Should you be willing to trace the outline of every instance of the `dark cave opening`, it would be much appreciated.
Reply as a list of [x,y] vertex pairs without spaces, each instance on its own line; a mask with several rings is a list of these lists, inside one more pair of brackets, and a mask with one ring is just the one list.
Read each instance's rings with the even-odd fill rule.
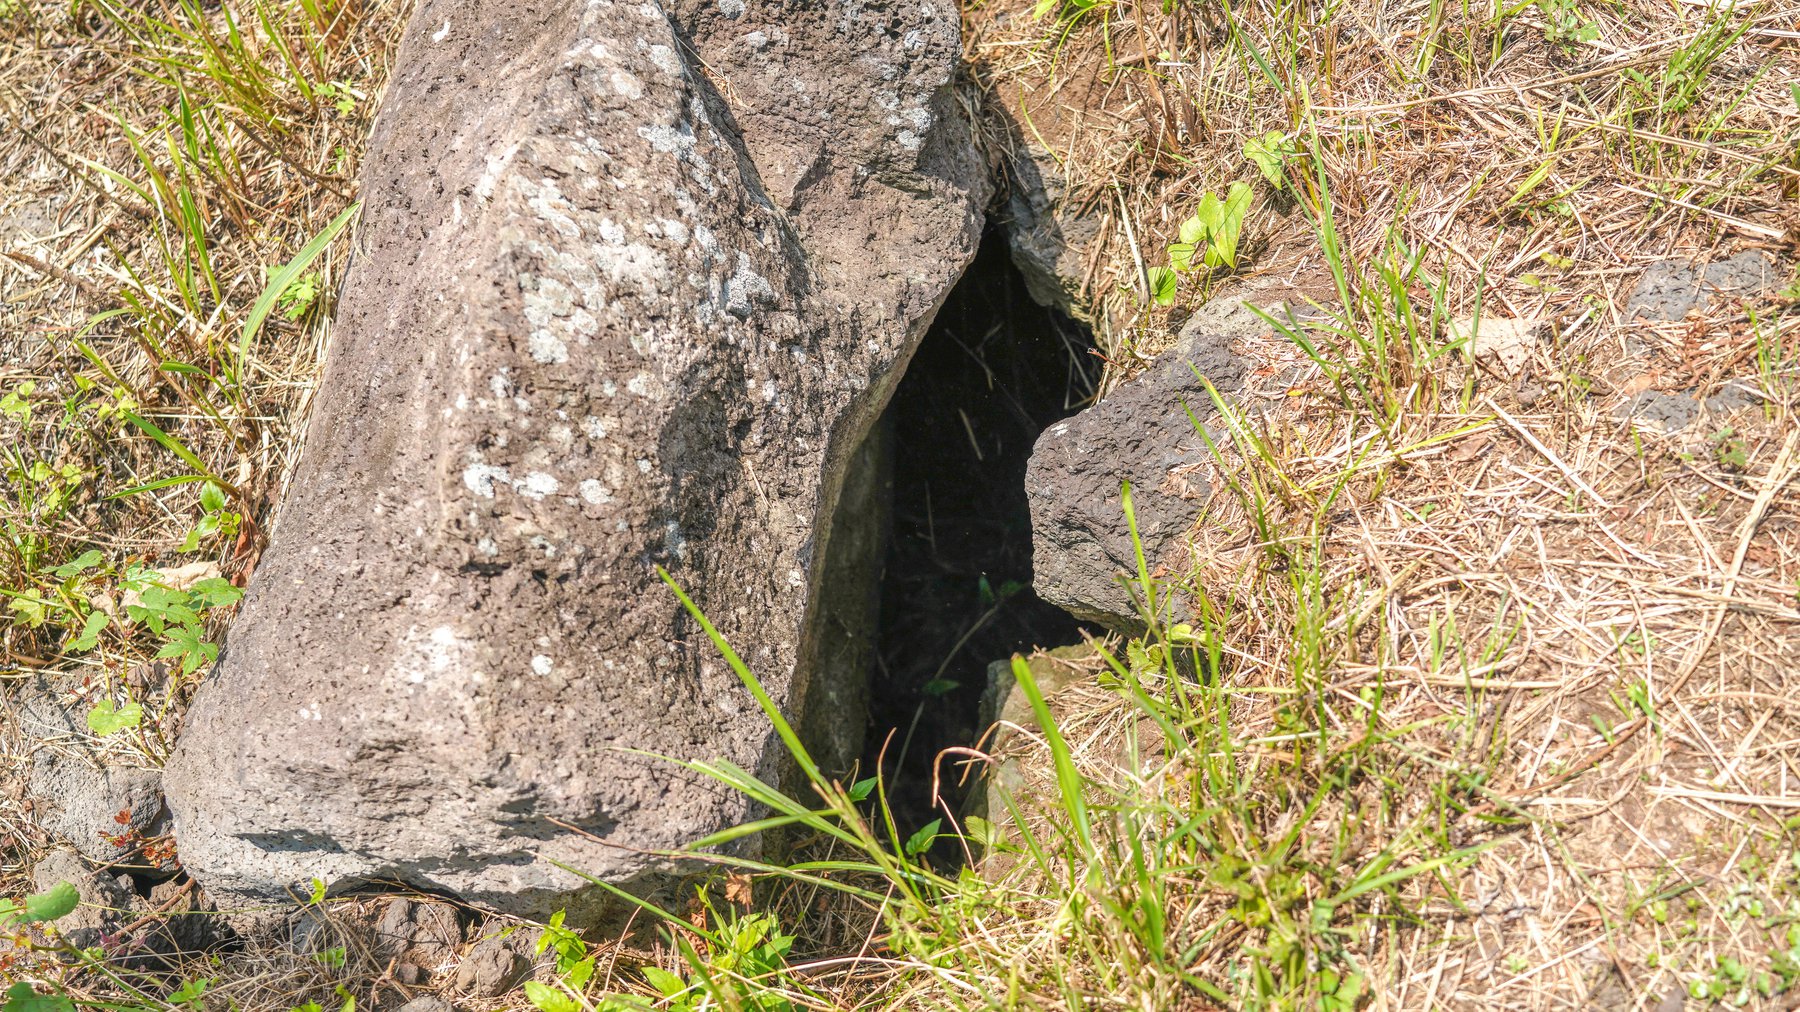
[[[1032,536],[1024,482],[1033,444],[1047,426],[1076,412],[1090,400],[1101,368],[1088,328],[1032,300],[1001,236],[989,230],[976,257],[949,296],[911,360],[881,422],[888,430],[892,467],[892,525],[880,586],[880,620],[870,694],[864,770],[880,763],[890,804],[904,834],[942,814],[931,799],[934,760],[945,748],[974,745],[981,732],[980,709],[989,664],[1018,652],[1079,642],[1082,626],[1071,615],[1039,599],[1032,590]],[[960,766],[947,760],[939,771],[944,802],[955,812],[977,777],[961,784]]]

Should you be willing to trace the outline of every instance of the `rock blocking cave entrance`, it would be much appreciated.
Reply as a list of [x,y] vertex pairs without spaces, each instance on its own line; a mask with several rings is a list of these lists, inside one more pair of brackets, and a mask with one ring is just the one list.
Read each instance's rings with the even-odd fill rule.
[[[934,818],[930,798],[933,759],[946,747],[973,745],[981,732],[979,711],[989,664],[1018,652],[1079,642],[1081,625],[1066,612],[1039,599],[1032,590],[1032,536],[1024,482],[1032,446],[1045,427],[1078,411],[1091,398],[1101,367],[1090,331],[1066,316],[1033,302],[1001,236],[989,230],[976,257],[949,296],[912,359],[880,423],[887,427],[892,451],[892,527],[880,587],[879,633],[871,680],[865,771],[881,761],[896,816],[906,833]],[[956,766],[944,765],[942,789],[953,808],[961,802]]]

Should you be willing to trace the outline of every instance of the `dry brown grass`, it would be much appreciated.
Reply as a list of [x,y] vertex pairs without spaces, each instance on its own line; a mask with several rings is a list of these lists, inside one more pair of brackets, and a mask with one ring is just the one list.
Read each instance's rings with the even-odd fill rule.
[[[1592,43],[1551,42],[1536,6],[1502,17],[1493,6],[1421,3],[1235,5],[1099,3],[1062,38],[1053,19],[1033,20],[1026,2],[988,2],[971,7],[968,50],[992,92],[991,110],[1066,192],[1063,217],[1097,223],[1097,237],[1079,252],[1097,325],[1115,350],[1160,351],[1164,314],[1143,308],[1140,278],[1203,194],[1242,179],[1260,190],[1245,238],[1249,276],[1292,276],[1318,269],[1318,239],[1292,196],[1272,194],[1241,152],[1245,142],[1276,130],[1305,146],[1316,133],[1323,166],[1290,165],[1292,180],[1310,192],[1319,167],[1338,205],[1347,248],[1361,261],[1377,254],[1394,226],[1411,244],[1432,251],[1431,271],[1485,281],[1483,291],[1518,317],[1572,317],[1590,295],[1612,305],[1633,272],[1651,260],[1743,248],[1787,251],[1796,181],[1793,32],[1800,8],[1750,3],[1725,16],[1695,2],[1574,5],[1602,34]],[[1708,62],[1692,106],[1656,97],[1661,72],[1711,26],[1746,23],[1747,31]],[[1650,74],[1648,94],[1626,74]]]
[[[1207,515],[1191,573],[1169,573],[1220,650],[1216,678],[1245,804],[1221,816],[1184,764],[1124,763],[1125,741],[1155,739],[1143,707],[1102,679],[1073,686],[1054,701],[1063,733],[1094,795],[1143,807],[1109,814],[1101,831],[1116,854],[1204,809],[1219,832],[1184,842],[1160,900],[1186,972],[1251,1005],[1245,974],[1270,936],[1239,901],[1284,890],[1300,912],[1367,868],[1431,867],[1336,908],[1335,932],[1302,933],[1308,958],[1361,969],[1373,1007],[1656,1007],[1697,983],[1758,1005],[1757,974],[1783,987],[1800,898],[1793,784],[1800,465],[1795,432],[1796,318],[1773,293],[1668,324],[1625,320],[1624,297],[1647,262],[1759,250],[1778,260],[1792,253],[1798,9],[1758,3],[1730,13],[1682,2],[1532,5],[1511,13],[1426,0],[1349,6],[1098,3],[1068,34],[1012,0],[972,8],[970,47],[993,97],[992,135],[1038,155],[1096,237],[1075,253],[1115,383],[1166,346],[1180,315],[1203,299],[1271,280],[1336,304],[1316,222],[1328,191],[1353,282],[1403,249],[1420,254],[1408,296],[1443,303],[1423,339],[1380,363],[1351,355],[1340,335],[1312,332],[1343,369],[1388,372],[1385,399],[1346,402],[1319,366],[1273,332],[1244,346],[1287,390],[1246,406],[1236,440],[1183,475]],[[169,448],[94,405],[126,398],[234,487],[251,519],[264,521],[295,452],[330,302],[259,335],[245,384],[230,381],[239,328],[265,277],[352,200],[357,160],[402,9],[350,2],[313,30],[323,48],[311,79],[350,85],[349,111],[271,83],[277,128],[217,78],[177,60],[165,81],[143,76],[148,45],[97,5],[24,4],[0,35],[0,364],[0,395],[35,381],[35,422],[0,417],[26,464],[74,465],[66,506],[48,509],[12,476],[0,508],[10,541],[4,585],[89,608],[129,566],[213,560],[229,578],[255,564],[254,532],[175,551],[196,516],[191,485],[109,500],[119,490],[190,470]],[[960,896],[941,949],[926,956],[882,946],[868,908],[838,906],[779,879],[757,884],[757,908],[812,912],[812,942],[856,954],[801,970],[844,1007],[1205,1008],[1213,1003],[1101,903],[1143,885],[1102,860],[1096,876],[1058,885],[1028,863]],[[11,676],[48,666],[86,699],[146,702],[145,725],[105,744],[155,763],[184,690],[126,679],[160,645],[140,628],[109,625],[95,651],[70,651],[71,621],[19,613],[4,635]],[[150,174],[117,121],[153,139],[172,122],[181,82],[236,157],[189,180],[220,291],[189,297],[154,237],[176,237],[173,206],[142,199],[96,166],[143,184]],[[1173,311],[1145,305],[1142,279],[1201,195],[1237,180],[1257,187],[1239,273],[1184,285]],[[372,997],[390,974],[355,943],[359,900],[346,900],[343,968],[257,950],[233,959],[215,992],[254,1009],[346,987]],[[1524,361],[1504,366],[1456,350],[1445,319],[1471,316],[1540,321]],[[1730,386],[1755,394],[1732,411],[1671,432],[1621,410],[1641,391],[1714,395]],[[1048,841],[1064,831],[1046,737],[1024,733],[1008,746],[1041,806],[1026,820]],[[1240,149],[1271,130],[1296,140],[1282,193],[1265,184]],[[643,991],[634,964],[682,968],[673,951],[619,948],[602,989]],[[1728,35],[1687,104],[1675,60],[1722,24]],[[0,891],[14,892],[31,838],[27,815],[0,797],[10,851]],[[70,588],[43,574],[94,546],[107,566]],[[1219,869],[1298,829],[1293,854],[1221,876]],[[1380,329],[1382,308],[1353,299],[1344,328]],[[1278,980],[1298,1005],[1320,999],[1317,981]],[[326,294],[342,268],[341,248],[316,264]],[[146,148],[159,172],[180,174],[160,139]],[[31,744],[13,739],[6,763],[16,775]],[[58,422],[64,398],[89,407]]]
[[[384,0],[203,4],[164,0],[126,5],[100,0],[72,4],[20,1],[0,13],[0,396],[14,397],[0,422],[0,587],[7,597],[0,626],[0,676],[10,697],[38,672],[83,709],[102,700],[143,709],[139,725],[104,737],[47,742],[4,720],[4,778],[16,787],[38,749],[73,749],[124,765],[159,765],[196,677],[150,663],[168,641],[125,611],[143,572],[197,565],[241,586],[265,539],[262,533],[295,455],[349,242],[337,242],[309,266],[312,297],[283,304],[251,338],[243,328],[270,275],[354,201],[360,156],[408,5]],[[0,894],[27,892],[22,872],[45,843],[17,789],[0,791]],[[273,1007],[277,996],[304,994],[319,964],[251,955],[236,962],[225,990],[262,996],[242,1008]],[[240,524],[182,541],[203,515],[196,483],[154,484],[199,472],[215,476]],[[79,642],[85,620],[96,613],[107,621],[90,645]],[[99,561],[76,574],[53,572],[90,550]],[[200,627],[216,643],[225,610]],[[78,993],[105,993],[104,981],[74,982]],[[165,433],[162,440],[129,420],[128,411]],[[202,962],[185,969],[218,979]],[[40,959],[38,973],[62,974]]]
[[[1020,2],[977,6],[973,41],[1000,116],[1065,188],[1064,218],[1098,222],[1097,238],[1077,253],[1116,381],[1163,347],[1189,306],[1263,285],[1298,288],[1340,311],[1315,223],[1328,190],[1352,279],[1403,249],[1421,256],[1410,290],[1436,352],[1455,344],[1445,318],[1510,317],[1538,324],[1528,357],[1505,367],[1454,350],[1433,362],[1397,354],[1404,394],[1380,406],[1342,401],[1324,371],[1274,331],[1238,347],[1289,386],[1284,397],[1244,404],[1243,439],[1185,470],[1189,493],[1206,504],[1190,581],[1223,613],[1239,734],[1249,743],[1280,732],[1292,685],[1321,697],[1328,732],[1354,739],[1378,686],[1385,790],[1349,787],[1315,813],[1303,837],[1329,841],[1346,817],[1359,821],[1352,863],[1396,843],[1396,832],[1435,811],[1438,850],[1489,845],[1467,868],[1410,880],[1392,907],[1359,919],[1348,952],[1369,973],[1376,1007],[1659,1007],[1696,985],[1739,1003],[1779,1002],[1794,977],[1788,930],[1800,905],[1792,766],[1800,459],[1794,435],[1796,319],[1781,295],[1719,300],[1682,322],[1626,320],[1625,297],[1647,263],[1762,251],[1778,265],[1792,253],[1798,9],[1763,3],[1726,12],[1696,4],[1530,5],[1516,15],[1425,2],[1339,6],[1099,4],[1059,44]],[[1257,186],[1240,271],[1206,285],[1189,278],[1173,311],[1146,305],[1140,279],[1201,196],[1239,179]],[[1642,391],[1712,394],[1747,391],[1672,432],[1630,413],[1628,401]],[[1285,193],[1274,193],[1240,149],[1272,129],[1298,140]],[[1291,570],[1308,565],[1330,617],[1307,664],[1321,676],[1316,690],[1296,676],[1309,614]],[[1724,38],[1688,105],[1655,82],[1721,27]],[[1552,41],[1545,20],[1566,9],[1600,29],[1596,40]],[[1202,885],[1186,905],[1229,922],[1231,895]],[[1335,334],[1311,330],[1338,366],[1371,371]],[[1131,707],[1100,692],[1073,727]],[[1444,770],[1467,777],[1462,800],[1431,796]],[[1382,309],[1357,301],[1345,318],[1366,334]],[[1220,981],[1244,954],[1214,951],[1203,962]],[[1102,749],[1090,779],[1118,781]],[[1293,776],[1253,760],[1275,790]]]

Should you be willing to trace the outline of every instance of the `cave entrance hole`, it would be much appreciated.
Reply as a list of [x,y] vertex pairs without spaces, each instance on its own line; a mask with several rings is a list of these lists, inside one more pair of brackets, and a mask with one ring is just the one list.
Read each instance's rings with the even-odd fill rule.
[[[1041,431],[1090,402],[1102,367],[1091,332],[1064,314],[1033,302],[1001,236],[990,231],[918,347],[882,418],[892,449],[892,525],[880,586],[879,620],[863,769],[881,767],[896,820],[907,834],[943,813],[932,808],[932,764],[944,748],[973,745],[982,732],[980,712],[989,664],[1017,653],[1080,642],[1082,626],[1066,612],[1039,599],[1032,589],[1032,535],[1025,485],[1028,458]],[[953,812],[979,777],[960,785],[960,765],[945,762],[940,787]]]

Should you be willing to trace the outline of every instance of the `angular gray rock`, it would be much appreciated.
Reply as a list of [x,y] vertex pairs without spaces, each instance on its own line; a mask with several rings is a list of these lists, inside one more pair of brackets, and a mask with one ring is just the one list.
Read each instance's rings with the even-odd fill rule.
[[143,840],[167,829],[159,770],[130,765],[128,757],[103,752],[85,722],[86,703],[66,693],[60,693],[48,679],[39,678],[22,688],[16,717],[19,731],[33,743],[25,783],[38,824],[52,835],[74,846],[83,856],[103,864],[131,859]]
[[743,797],[638,749],[686,760],[724,759],[777,779],[786,761],[764,715],[653,571],[664,565],[744,654],[778,704],[804,718],[813,699],[855,700],[862,673],[831,666],[821,578],[837,536],[838,500],[851,461],[937,306],[976,248],[988,185],[951,87],[961,48],[953,3],[818,5],[423,0],[409,25],[365,166],[361,232],[301,464],[219,665],[199,694],[165,778],[184,865],[215,895],[278,897],[318,876],[337,890],[394,880],[524,915],[579,908],[582,879],[557,864],[647,889],[677,869],[656,855],[747,817]]
[[412,1000],[396,1008],[394,1012],[456,1012],[456,1008],[446,1001],[440,998],[432,996],[424,996]]
[[130,891],[129,878],[97,869],[72,849],[57,846],[44,854],[32,868],[32,887],[40,893],[65,882],[74,887],[81,901],[73,912],[54,922],[55,929],[69,943],[79,948],[103,946],[115,953],[127,955],[143,949],[141,938],[120,938],[120,930],[136,920],[136,896]]
[[1076,416],[1048,427],[1035,444],[1025,480],[1033,531],[1033,587],[1038,596],[1081,619],[1128,631],[1141,628],[1141,617],[1120,578],[1136,579],[1135,552],[1121,498],[1121,482],[1129,480],[1140,541],[1150,570],[1166,564],[1180,569],[1187,564],[1187,536],[1198,517],[1199,497],[1186,486],[1185,468],[1208,459],[1208,451],[1193,422],[1207,423],[1217,416],[1202,375],[1224,396],[1243,390],[1252,364],[1233,349],[1235,341],[1272,329],[1263,319],[1244,307],[1247,300],[1268,308],[1279,308],[1284,300],[1269,291],[1252,291],[1236,297],[1215,299],[1186,322],[1173,347],[1159,356],[1149,368]]
[[462,959],[457,968],[454,985],[457,992],[474,998],[491,998],[504,994],[520,983],[531,969],[532,960],[519,949],[520,940],[493,935],[478,941]]
[[1086,257],[1102,225],[1097,215],[1079,213],[1067,199],[1067,189],[1058,160],[1034,140],[1024,136],[1014,136],[1007,176],[1009,187],[998,217],[1014,262],[1025,281],[1028,292],[1035,301],[1080,319],[1086,316],[1082,290]]

